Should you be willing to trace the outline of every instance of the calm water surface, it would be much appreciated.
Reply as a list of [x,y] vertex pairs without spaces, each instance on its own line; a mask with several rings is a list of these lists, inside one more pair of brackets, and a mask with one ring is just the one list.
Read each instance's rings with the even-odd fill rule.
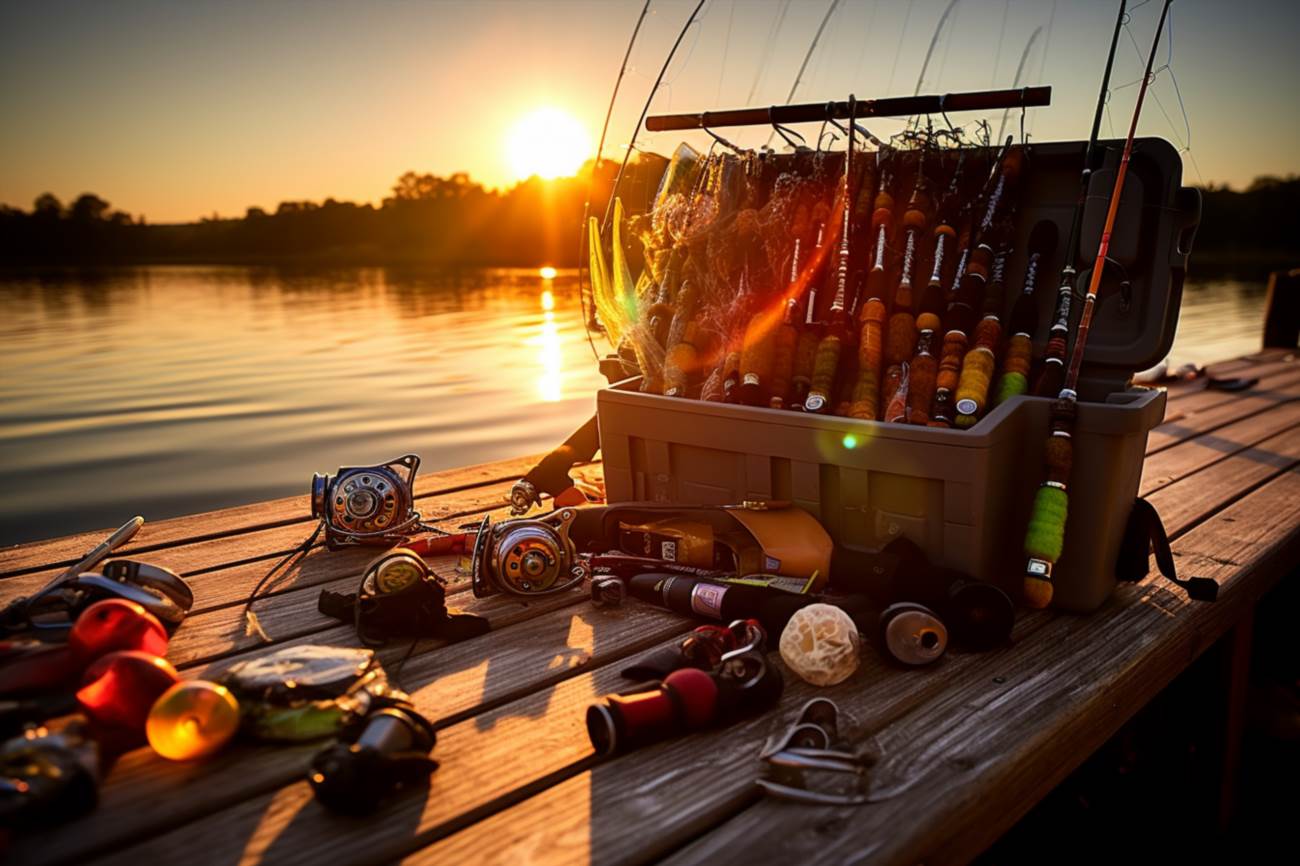
[[[402,272],[383,268],[297,271],[208,266],[131,268],[104,272],[0,273],[0,338],[5,346],[0,388],[0,543],[6,544],[116,525],[137,512],[152,520],[306,492],[312,473],[416,452],[424,472],[549,450],[593,412],[595,390],[603,383],[583,332],[572,277],[544,280],[531,271]],[[1260,344],[1264,284],[1216,280],[1187,286],[1172,361],[1204,363],[1250,352]]]

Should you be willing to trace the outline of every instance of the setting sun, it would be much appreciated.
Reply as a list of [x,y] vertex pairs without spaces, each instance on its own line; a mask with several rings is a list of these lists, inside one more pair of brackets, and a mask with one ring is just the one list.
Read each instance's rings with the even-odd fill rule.
[[534,175],[547,179],[575,174],[591,153],[591,141],[587,131],[572,115],[554,108],[539,108],[525,115],[510,130],[506,145],[511,170],[516,179],[522,180]]

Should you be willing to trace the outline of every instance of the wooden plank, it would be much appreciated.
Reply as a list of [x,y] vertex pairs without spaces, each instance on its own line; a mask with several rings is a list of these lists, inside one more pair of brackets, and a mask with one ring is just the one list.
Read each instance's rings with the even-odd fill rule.
[[[387,802],[381,814],[384,828],[402,827],[402,832],[357,832],[356,823],[342,820],[315,805],[308,785],[300,780],[279,791],[264,794],[106,857],[106,863],[173,862],[198,849],[215,863],[253,863],[260,859],[345,862],[380,861],[404,854],[416,841],[510,796],[520,796],[531,787],[565,773],[590,752],[584,725],[585,706],[596,696],[627,687],[618,660],[440,731],[434,755],[441,762],[428,791],[412,792]],[[305,769],[306,758],[299,758],[299,765]]]
[[1292,428],[1208,466],[1200,471],[1185,477],[1184,482],[1162,488],[1146,497],[1156,508],[1167,526],[1191,525],[1209,517],[1222,508],[1225,501],[1239,496],[1300,463],[1300,428]]
[[[1206,380],[1202,379],[1182,387],[1167,389],[1171,395],[1175,394],[1180,398],[1167,404],[1165,421],[1175,421],[1198,412],[1224,405],[1251,391],[1227,391],[1220,389],[1208,389]],[[1241,371],[1243,378],[1257,377],[1259,381],[1249,390],[1265,390],[1293,383],[1300,377],[1300,364],[1288,362],[1280,365],[1249,369]],[[1257,376],[1255,369],[1262,370]]]
[[1196,411],[1162,423],[1152,430],[1148,438],[1147,451],[1148,456],[1186,440],[1206,433],[1249,416],[1272,410],[1281,405],[1300,398],[1300,375],[1285,381],[1271,382],[1262,379],[1260,384],[1248,390],[1231,395],[1229,400],[1215,405],[1211,408]]
[[[1294,559],[1300,534],[1300,476],[1289,472],[1183,537],[1175,546],[1187,566],[1224,582],[1223,600],[1213,605],[1192,604],[1159,577],[1121,590],[1104,611],[1087,618],[1048,614],[1046,624],[1024,636],[1016,648],[974,656],[971,668],[917,673],[917,686],[941,685],[903,717],[879,719],[880,701],[892,701],[895,673],[821,690],[870,731],[884,756],[875,774],[878,792],[897,791],[892,799],[857,809],[825,809],[755,800],[756,752],[762,734],[781,727],[806,687],[796,684],[783,701],[783,719],[769,717],[732,730],[665,743],[583,773],[420,851],[407,862],[645,862],[686,843],[738,809],[739,815],[681,850],[670,862],[957,862],[983,848],[1215,638]],[[1237,532],[1235,524],[1250,524],[1249,533]]]
[[[961,682],[920,711],[881,732],[877,739],[884,757],[876,769],[877,782],[898,795],[862,809],[803,809],[798,822],[790,820],[789,806],[765,800],[679,852],[670,862],[703,862],[720,855],[739,862],[755,855],[798,862],[963,863],[984,849],[1249,610],[1280,576],[1295,566],[1300,545],[1300,472],[1286,473],[1187,534],[1174,546],[1185,566],[1221,581],[1220,601],[1210,605],[1191,602],[1159,578],[1121,590],[1120,605],[1109,615],[1077,620],[1062,616],[1034,635],[1033,646],[1003,660],[998,678]],[[851,703],[868,699],[852,694]]]
[[1256,360],[1242,359],[1224,364],[1215,364],[1206,368],[1206,375],[1192,380],[1178,380],[1167,384],[1168,402],[1174,403],[1196,394],[1218,395],[1234,393],[1208,389],[1209,378],[1268,378],[1294,371],[1298,368],[1295,355],[1288,357],[1281,357],[1263,362]]
[[[312,520],[306,490],[310,477],[304,474],[304,494],[280,499],[154,522],[147,522],[133,541],[120,551],[120,555],[130,555],[222,536],[293,524],[309,524]],[[541,456],[536,455],[419,475],[414,491],[419,501],[446,496],[490,484],[505,483],[506,488],[525,473]],[[112,528],[12,546],[0,550],[0,578],[34,569],[69,565],[106,536]]]
[[[494,765],[513,741],[517,773],[528,773],[531,765],[518,745],[519,724],[503,722],[515,713],[530,724],[545,713],[555,686],[678,636],[693,626],[688,620],[648,606],[633,605],[614,611],[598,611],[585,605],[571,605],[501,631],[412,658],[402,672],[401,681],[410,688],[416,707],[443,726],[466,722],[462,729],[490,733],[495,724],[503,724],[500,738],[491,736],[488,757]],[[14,852],[20,862],[35,864],[83,861],[89,852],[103,852],[146,835],[145,848],[167,837],[162,834],[189,821],[204,819],[183,829],[220,836],[233,832],[222,809],[302,779],[311,756],[322,747],[322,743],[282,749],[239,747],[207,763],[179,765],[168,763],[142,748],[125,756],[104,783],[99,809],[77,822],[75,834],[60,828],[15,839]],[[267,838],[274,838],[295,815],[274,813],[265,817]],[[454,799],[440,804],[428,804],[430,821],[442,821],[457,813]],[[587,679],[565,692],[567,701],[590,700],[594,681]],[[451,760],[453,748],[440,733],[439,760]],[[480,780],[491,773],[493,766],[468,762]],[[318,827],[341,821],[334,816],[321,816]],[[453,772],[439,771],[439,779],[458,775]],[[357,825],[342,821],[353,832]]]
[[[196,594],[196,610],[231,602],[249,593],[256,581],[279,559],[297,548],[310,534],[311,524],[290,524],[236,535],[186,543],[154,551],[144,555],[149,562],[168,568],[186,577]],[[491,509],[502,509],[501,497],[510,487],[502,482],[449,498],[433,500],[426,508],[426,517],[436,525],[456,524]],[[9,577],[0,582],[0,594],[8,598],[31,594],[45,585],[63,570],[57,567]],[[379,551],[372,547],[329,552],[318,542],[303,563],[325,557],[347,566],[350,573],[358,573]],[[257,575],[250,581],[239,579],[232,583],[226,579],[237,565],[245,565],[239,575]],[[209,600],[205,591],[207,586],[228,588],[225,592],[218,589]]]
[[1273,410],[1248,417],[1208,433],[1187,440],[1151,455],[1145,461],[1138,495],[1146,496],[1190,474],[1247,449],[1278,433],[1300,424],[1300,401],[1284,404]]
[[[846,682],[830,689],[817,689],[792,676],[775,654],[768,657],[782,669],[786,685],[779,710],[725,729],[681,738],[609,760],[415,853],[407,862],[416,863],[586,863],[647,862],[672,851],[677,845],[755,800],[752,769],[761,741],[784,727],[800,705],[815,695],[831,696],[839,702],[842,692],[872,695],[853,715],[860,728],[882,727],[936,698],[956,679],[971,676],[993,656],[1015,651],[1011,649],[982,654],[952,653],[927,670],[903,670],[886,664],[876,653],[866,653],[861,668]],[[1022,616],[1015,627],[1019,642],[1046,625],[1052,614],[1038,613]],[[717,862],[746,862],[726,857]],[[769,862],[759,855],[751,862]]]

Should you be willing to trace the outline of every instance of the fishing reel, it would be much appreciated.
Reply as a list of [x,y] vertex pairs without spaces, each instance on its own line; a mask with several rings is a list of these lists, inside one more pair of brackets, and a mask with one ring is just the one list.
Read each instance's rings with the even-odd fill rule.
[[403,702],[376,711],[353,722],[342,731],[340,741],[317,754],[313,760],[308,778],[317,800],[327,808],[343,814],[360,815],[375,811],[383,800],[401,788],[425,783],[439,764],[429,756],[436,743],[436,732],[431,722],[417,712],[409,702]]
[[506,520],[493,526],[486,516],[480,525],[474,545],[471,563],[472,587],[475,596],[481,598],[501,592],[522,596],[535,596],[560,592],[581,583],[590,573],[589,565],[578,557],[576,547],[570,533],[578,512],[574,508],[565,508],[535,519]]
[[359,641],[368,646],[382,646],[390,639],[399,637],[440,638],[454,642],[483,634],[489,630],[489,622],[484,618],[468,614],[448,612],[445,601],[445,585],[414,549],[399,547],[385,552],[366,567],[356,593],[346,594],[322,590],[318,602],[319,612],[354,625]]
[[137,561],[124,559],[109,562],[97,572],[60,576],[31,597],[17,599],[0,612],[0,632],[70,628],[84,610],[95,602],[108,599],[122,599],[139,605],[159,620],[170,632],[176,629],[193,606],[194,598],[192,589],[182,577],[167,568]]
[[424,527],[421,516],[414,506],[414,480],[421,460],[416,454],[408,454],[384,463],[370,466],[340,468],[335,476],[314,474],[311,491],[312,515],[323,522],[326,546],[332,550],[356,545],[393,546]]

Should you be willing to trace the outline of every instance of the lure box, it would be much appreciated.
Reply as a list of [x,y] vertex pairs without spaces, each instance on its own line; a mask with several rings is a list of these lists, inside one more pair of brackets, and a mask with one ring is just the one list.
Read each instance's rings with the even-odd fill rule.
[[[996,407],[970,429],[942,429],[665,397],[640,392],[637,378],[600,390],[597,403],[608,500],[724,504],[748,500],[790,500],[818,517],[838,543],[861,550],[877,550],[899,534],[911,538],[940,563],[1018,592],[1024,571],[1023,537],[1035,490],[1040,483],[1051,399],[1020,395]],[[1164,417],[1165,392],[1127,387],[1133,373],[1161,361],[1173,342],[1188,255],[1200,214],[1199,192],[1181,186],[1181,160],[1172,146],[1159,138],[1136,141],[1082,373],[1065,548],[1053,574],[1055,607],[1085,612],[1100,607],[1116,586],[1115,564],[1127,519],[1138,490],[1148,434]],[[1015,296],[1023,282],[1028,237],[1040,220],[1054,221],[1063,245],[1077,198],[1084,142],[1031,144],[1007,275],[1008,295]],[[1096,250],[1123,143],[1103,142],[1107,157],[1091,177],[1080,250]],[[1039,282],[1035,356],[1042,357],[1064,253],[1058,246]],[[1091,259],[1082,262],[1074,311],[1076,319],[1090,272]]]

